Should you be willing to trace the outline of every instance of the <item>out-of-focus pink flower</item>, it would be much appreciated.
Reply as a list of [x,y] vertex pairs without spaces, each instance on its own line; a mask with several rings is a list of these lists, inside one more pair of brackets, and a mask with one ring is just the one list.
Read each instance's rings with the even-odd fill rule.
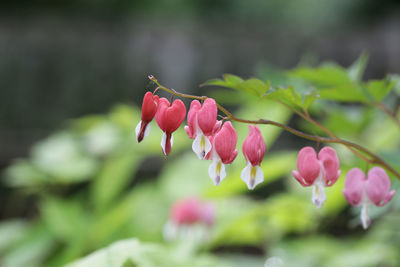
[[147,92],[144,97],[142,104],[141,120],[138,125],[137,124],[136,131],[137,141],[140,142],[149,134],[150,130],[150,126],[149,124],[153,119],[155,115],[157,110],[157,106],[159,99],[158,95],[154,95],[150,92]]
[[212,205],[207,203],[202,203],[196,198],[187,198],[179,201],[175,203],[172,207],[170,217],[173,222],[179,225],[188,224],[203,223],[209,225],[213,224],[214,220],[214,210]]
[[214,207],[211,203],[203,202],[198,199],[193,197],[189,197],[178,201],[171,206],[170,217],[164,228],[164,237],[169,240],[180,238],[203,239],[208,233],[215,221],[215,212]]
[[344,196],[351,206],[355,206],[362,205],[361,220],[363,228],[366,229],[370,224],[370,219],[368,215],[368,207],[371,203],[378,207],[386,205],[391,200],[395,193],[395,190],[390,191],[390,180],[385,171],[385,170],[379,167],[375,167],[369,170],[367,180],[364,174],[359,168],[352,168],[347,174],[343,191]]
[[207,136],[211,136],[213,134],[217,120],[217,113],[218,111],[215,100],[211,98],[207,98],[204,102],[202,106],[198,100],[192,101],[188,114],[187,121],[188,119],[188,125],[184,128],[190,138],[194,140],[192,145],[192,149],[200,159],[204,159],[207,154],[211,149],[211,144]]
[[243,153],[246,159],[247,165],[241,173],[241,178],[247,185],[250,190],[254,189],[258,184],[264,182],[264,175],[262,170],[260,166],[266,151],[266,146],[262,136],[261,132],[257,126],[249,125],[249,133],[244,142],[242,148]]
[[210,139],[212,140],[212,149],[208,158],[212,159],[212,163],[209,168],[209,174],[215,185],[218,185],[226,176],[225,168],[225,164],[230,164],[235,160],[239,150],[235,149],[237,141],[237,134],[231,123],[229,121],[222,125],[221,129],[214,134]]
[[160,98],[158,103],[158,107],[156,115],[156,119],[157,123],[162,131],[164,132],[161,143],[162,149],[164,154],[167,155],[170,153],[173,142],[173,138],[172,133],[177,130],[182,123],[186,115],[186,108],[183,102],[179,99],[175,100],[171,105],[169,101],[165,98]]
[[324,191],[324,187],[333,185],[337,180],[340,175],[339,164],[339,160],[334,149],[330,147],[325,147],[319,152],[318,157],[313,147],[305,147],[300,150],[297,161],[298,171],[294,170],[291,172],[295,178],[301,185],[306,187],[314,184],[312,200],[315,205],[320,208],[326,199]]

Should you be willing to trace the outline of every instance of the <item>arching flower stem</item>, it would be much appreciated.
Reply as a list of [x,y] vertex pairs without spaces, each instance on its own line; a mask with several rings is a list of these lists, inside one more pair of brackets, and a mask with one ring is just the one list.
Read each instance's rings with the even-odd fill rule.
[[[376,164],[381,166],[389,171],[399,179],[400,179],[400,173],[397,171],[384,160],[379,156],[375,154],[366,148],[358,144],[345,140],[341,139],[337,137],[332,133],[331,133],[324,127],[318,123],[311,119],[311,117],[304,114],[300,112],[295,112],[305,119],[309,121],[327,133],[331,138],[317,136],[308,134],[293,128],[281,123],[269,120],[262,119],[254,120],[249,120],[236,117],[221,105],[217,103],[217,106],[220,111],[226,115],[226,119],[242,123],[251,124],[257,124],[272,125],[283,129],[295,135],[305,139],[317,142],[328,143],[336,143],[344,145],[351,151],[356,155],[365,161],[372,164]],[[156,78],[152,74],[148,78],[152,81],[158,86],[156,90],[160,89],[180,97],[185,98],[195,99],[203,101],[209,97],[205,96],[198,96],[177,92],[176,90],[168,88],[160,84]],[[370,158],[365,157],[363,154],[359,153],[361,152],[369,156]]]

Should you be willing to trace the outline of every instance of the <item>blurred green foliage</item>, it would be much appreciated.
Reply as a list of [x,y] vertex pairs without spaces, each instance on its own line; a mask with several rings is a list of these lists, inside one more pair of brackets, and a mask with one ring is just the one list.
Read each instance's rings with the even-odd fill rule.
[[[140,109],[118,104],[106,115],[94,115],[68,121],[66,127],[33,146],[29,158],[17,160],[6,170],[3,181],[21,197],[34,197],[37,215],[32,218],[14,219],[0,223],[0,265],[5,267],[26,266],[87,266],[262,266],[268,256],[279,256],[287,266],[398,266],[400,259],[398,252],[400,241],[398,222],[400,214],[400,198],[396,195],[391,204],[379,209],[372,209],[371,214],[374,221],[370,230],[360,232],[358,208],[349,208],[341,192],[347,170],[355,166],[366,168],[366,163],[361,161],[343,147],[335,145],[341,162],[342,175],[336,185],[327,189],[327,201],[321,210],[316,210],[310,200],[310,189],[301,187],[291,176],[291,170],[296,168],[297,146],[290,149],[281,149],[282,144],[286,142],[279,127],[267,126],[260,128],[269,149],[262,164],[266,180],[250,193],[240,178],[241,169],[245,166],[245,159],[240,155],[227,170],[228,176],[218,187],[214,186],[207,174],[208,161],[200,161],[190,150],[190,140],[181,128],[174,134],[175,142],[170,158],[162,157],[160,148],[161,132],[153,121],[151,133],[141,144],[137,144],[133,131],[140,118]],[[400,94],[398,76],[394,75],[378,81],[362,81],[362,75],[367,59],[363,54],[349,69],[333,64],[325,64],[316,67],[302,66],[287,72],[261,71],[259,77],[246,80],[231,74],[205,84],[230,88],[214,90],[211,95],[222,105],[239,105],[235,112],[238,117],[251,119],[264,118],[288,124],[293,114],[290,108],[297,110],[307,110],[327,128],[341,137],[361,144],[381,155],[400,171],[400,130],[391,118],[376,108],[375,103],[382,101],[391,108]],[[163,228],[167,220],[170,206],[174,201],[187,196],[196,196],[211,201],[216,207],[216,222],[206,242],[165,242],[162,237]],[[248,132],[247,125],[233,123],[239,135],[239,148]],[[317,127],[298,121],[295,126],[311,133],[323,134]],[[255,255],[246,253],[246,248],[256,248],[262,252]],[[393,180],[393,187],[400,190],[400,182]],[[243,248],[238,252],[230,252],[229,248]]]

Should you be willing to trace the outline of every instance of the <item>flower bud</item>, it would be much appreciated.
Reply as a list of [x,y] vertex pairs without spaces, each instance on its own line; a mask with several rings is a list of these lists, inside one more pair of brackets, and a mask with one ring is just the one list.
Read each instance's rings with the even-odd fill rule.
[[150,130],[150,126],[149,124],[153,119],[156,113],[158,104],[159,98],[157,95],[153,95],[151,92],[147,92],[144,97],[142,104],[141,120],[137,126],[136,129],[137,141],[140,142],[149,134]]

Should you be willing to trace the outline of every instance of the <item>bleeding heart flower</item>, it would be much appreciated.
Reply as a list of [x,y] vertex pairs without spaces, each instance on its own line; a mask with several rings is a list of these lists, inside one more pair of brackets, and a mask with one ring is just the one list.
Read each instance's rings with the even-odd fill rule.
[[214,213],[213,206],[205,203],[201,203],[197,198],[189,198],[178,201],[172,207],[170,217],[173,222],[179,225],[185,224],[204,223],[208,225],[213,224],[214,220]]
[[[184,199],[180,200],[173,204],[170,213],[169,219],[167,223],[164,228],[164,235],[167,240],[175,239],[179,237],[187,238],[204,239],[205,235],[207,235],[210,228],[214,223],[215,219],[215,213],[213,204],[203,202],[193,197]],[[200,233],[200,236],[197,235]]]
[[151,92],[147,92],[144,97],[142,105],[141,121],[139,123],[136,128],[136,131],[137,141],[140,142],[146,137],[147,137],[150,131],[150,124],[149,124],[153,119],[156,113],[158,104],[159,98],[157,95],[153,95]]
[[352,168],[347,174],[343,191],[344,196],[351,206],[355,206],[362,205],[361,216],[360,215],[363,228],[366,229],[370,224],[370,219],[368,215],[368,207],[371,203],[379,207],[386,205],[391,200],[395,193],[395,190],[390,191],[390,181],[384,169],[379,167],[375,167],[369,170],[367,180],[364,174],[359,168]]
[[158,103],[158,107],[156,115],[156,121],[160,128],[164,133],[162,137],[161,146],[164,154],[167,155],[169,154],[173,145],[173,138],[172,133],[177,130],[182,123],[186,115],[186,108],[183,102],[178,99],[173,102],[171,106],[170,102],[165,98],[160,98]]
[[249,133],[244,142],[242,148],[243,153],[246,159],[247,165],[241,173],[241,178],[247,185],[249,190],[253,190],[256,186],[264,181],[264,175],[262,170],[260,166],[266,151],[266,146],[262,136],[261,132],[257,126],[249,125]]
[[194,140],[192,146],[193,150],[200,159],[204,159],[207,154],[211,149],[211,144],[207,136],[211,136],[213,134],[214,128],[217,122],[217,113],[218,111],[215,100],[211,98],[207,98],[204,102],[202,106],[198,100],[192,101],[188,114],[188,126],[185,126],[185,129],[189,137]]
[[237,141],[237,134],[231,123],[229,121],[222,125],[221,129],[214,134],[214,136],[210,137],[212,145],[212,149],[209,154],[208,158],[212,159],[212,163],[209,168],[209,174],[215,185],[217,185],[226,177],[225,166],[224,164],[231,164],[236,157],[238,153],[238,149],[235,149]]
[[324,191],[324,187],[333,185],[337,180],[340,175],[339,164],[339,160],[334,149],[330,147],[325,147],[319,152],[318,157],[315,151],[312,147],[305,147],[300,150],[297,161],[298,171],[293,170],[292,173],[296,179],[302,186],[307,187],[314,184],[312,200],[315,205],[320,208],[326,199]]

